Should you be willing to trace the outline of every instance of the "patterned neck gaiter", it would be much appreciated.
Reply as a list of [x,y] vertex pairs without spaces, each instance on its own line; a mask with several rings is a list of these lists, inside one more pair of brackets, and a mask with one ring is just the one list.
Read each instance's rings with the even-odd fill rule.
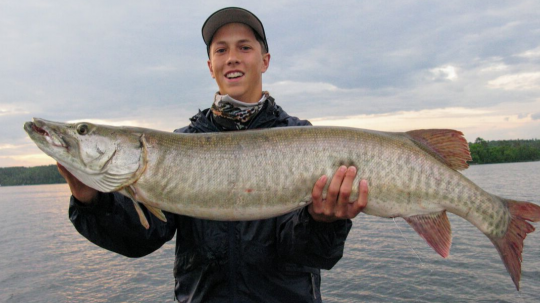
[[213,116],[218,123],[233,129],[239,130],[246,129],[250,120],[257,115],[263,106],[269,95],[269,93],[265,91],[258,103],[246,103],[234,99],[228,95],[221,95],[216,93],[211,109]]

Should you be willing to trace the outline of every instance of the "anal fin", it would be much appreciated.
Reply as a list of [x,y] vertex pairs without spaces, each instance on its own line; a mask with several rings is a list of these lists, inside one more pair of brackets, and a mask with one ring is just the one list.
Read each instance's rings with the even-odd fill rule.
[[445,211],[423,215],[418,215],[404,218],[421,237],[425,239],[428,244],[445,259],[449,255],[451,244],[451,226]]

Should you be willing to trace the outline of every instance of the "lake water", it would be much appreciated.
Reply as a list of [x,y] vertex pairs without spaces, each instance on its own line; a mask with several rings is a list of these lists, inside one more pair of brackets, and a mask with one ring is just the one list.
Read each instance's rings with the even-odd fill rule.
[[[90,243],[75,231],[67,216],[69,191],[66,184],[17,187],[0,187],[0,302],[172,302],[174,284],[172,270],[174,255],[174,241],[169,242],[152,255],[139,259],[130,259],[102,249]],[[444,260],[436,253],[400,218],[394,220],[362,215],[355,219],[353,228],[348,239],[344,257],[332,271],[324,271],[322,292],[325,302],[540,302],[540,232],[530,233],[525,242],[522,268],[521,291],[517,292],[496,250],[487,237],[465,220],[450,214],[453,236],[453,243],[450,256]],[[463,173],[489,192],[505,197],[540,203],[540,162],[473,166]]]

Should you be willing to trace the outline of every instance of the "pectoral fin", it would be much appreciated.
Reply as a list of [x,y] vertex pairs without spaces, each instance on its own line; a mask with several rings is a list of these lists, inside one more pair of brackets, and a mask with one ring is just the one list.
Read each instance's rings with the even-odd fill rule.
[[449,254],[451,245],[451,226],[445,211],[441,211],[443,212],[420,215],[404,218],[422,238],[424,238],[431,247],[445,259]]

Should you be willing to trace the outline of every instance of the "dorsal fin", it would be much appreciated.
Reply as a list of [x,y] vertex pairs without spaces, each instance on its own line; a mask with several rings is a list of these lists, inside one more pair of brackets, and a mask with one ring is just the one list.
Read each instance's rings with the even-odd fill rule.
[[406,132],[406,133],[416,145],[450,167],[456,170],[463,170],[469,167],[467,162],[472,160],[470,153],[468,144],[462,132],[449,129],[423,129],[421,130],[415,130]]

